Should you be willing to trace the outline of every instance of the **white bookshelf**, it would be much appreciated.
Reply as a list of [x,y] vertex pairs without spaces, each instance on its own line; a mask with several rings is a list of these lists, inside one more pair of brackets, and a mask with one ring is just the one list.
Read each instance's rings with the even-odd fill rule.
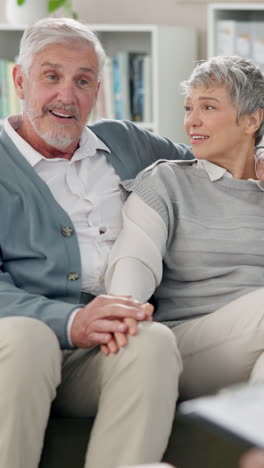
[[[259,3],[249,2],[247,3],[213,3],[208,5],[208,57],[216,55],[217,48],[216,47],[216,34],[217,30],[216,25],[219,20],[229,20],[251,22],[260,23],[264,23],[264,3]],[[264,36],[264,30],[263,32],[263,38]]]
[[[194,67],[194,63],[197,58],[197,42],[196,33],[193,28],[185,27],[146,25],[124,25],[92,24],[91,28],[96,31],[106,51],[107,55],[112,56],[118,52],[123,51],[149,54],[152,59],[152,119],[148,122],[140,122],[140,125],[153,131],[178,141],[187,141],[183,127],[183,99],[179,91],[179,83],[188,77]],[[0,23],[0,58],[12,60],[17,55],[20,41],[24,27],[15,27]]]

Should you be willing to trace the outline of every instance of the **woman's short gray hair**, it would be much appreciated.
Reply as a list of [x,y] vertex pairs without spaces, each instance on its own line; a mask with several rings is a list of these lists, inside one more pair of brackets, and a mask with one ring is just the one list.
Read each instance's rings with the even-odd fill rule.
[[[208,88],[216,85],[225,86],[230,95],[231,100],[238,113],[237,118],[243,115],[252,113],[258,109],[264,109],[264,76],[261,70],[252,60],[236,56],[217,56],[201,62],[195,67],[189,79],[181,83],[181,89],[186,95],[190,88],[200,86]],[[264,119],[256,133],[256,146],[260,141],[264,133]]]
[[28,27],[25,30],[20,43],[20,50],[17,62],[28,72],[33,60],[34,55],[45,47],[50,44],[60,43],[64,44],[73,41],[78,41],[85,46],[91,46],[93,47],[98,59],[99,69],[99,74],[101,71],[105,61],[105,53],[101,43],[96,35],[86,24],[70,18],[51,18],[47,17],[39,20]]

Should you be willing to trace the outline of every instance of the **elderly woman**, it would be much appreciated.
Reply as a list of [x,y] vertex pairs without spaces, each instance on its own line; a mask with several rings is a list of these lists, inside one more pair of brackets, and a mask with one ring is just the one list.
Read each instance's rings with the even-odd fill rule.
[[189,80],[182,84],[185,95],[185,114],[184,125],[192,147],[195,159],[191,161],[159,161],[144,171],[134,180],[125,181],[124,186],[131,194],[124,207],[124,227],[113,249],[106,278],[106,285],[109,293],[130,295],[144,303],[155,292],[156,309],[154,319],[168,325],[175,335],[182,360],[183,368],[179,384],[181,397],[189,398],[216,391],[222,387],[245,381],[253,383],[264,380],[264,182],[258,181],[255,172],[254,151],[264,132],[263,114],[264,106],[264,78],[262,72],[252,61],[236,57],[215,57],[196,66]]

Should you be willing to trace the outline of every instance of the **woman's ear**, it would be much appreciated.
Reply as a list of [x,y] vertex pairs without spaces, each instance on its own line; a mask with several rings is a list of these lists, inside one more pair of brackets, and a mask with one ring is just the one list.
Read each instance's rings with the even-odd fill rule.
[[263,118],[263,109],[259,108],[257,110],[252,113],[248,114],[248,133],[256,133],[262,122]]
[[16,91],[16,93],[19,99],[24,99],[24,72],[21,65],[15,65],[13,69],[13,79]]

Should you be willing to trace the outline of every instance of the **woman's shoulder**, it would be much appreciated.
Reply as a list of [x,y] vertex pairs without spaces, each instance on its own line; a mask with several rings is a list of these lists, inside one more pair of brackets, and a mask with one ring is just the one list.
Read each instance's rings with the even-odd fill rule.
[[190,160],[170,160],[160,159],[139,173],[138,176],[139,178],[158,177],[165,177],[170,174],[176,174],[187,168],[192,166],[196,159]]
[[175,180],[182,171],[182,170],[192,166],[192,165],[195,160],[168,160],[160,159],[140,172],[135,179],[130,179],[121,182],[124,188],[129,191],[133,191],[144,190],[144,192],[148,190],[158,192],[162,191],[164,187],[175,183]]

